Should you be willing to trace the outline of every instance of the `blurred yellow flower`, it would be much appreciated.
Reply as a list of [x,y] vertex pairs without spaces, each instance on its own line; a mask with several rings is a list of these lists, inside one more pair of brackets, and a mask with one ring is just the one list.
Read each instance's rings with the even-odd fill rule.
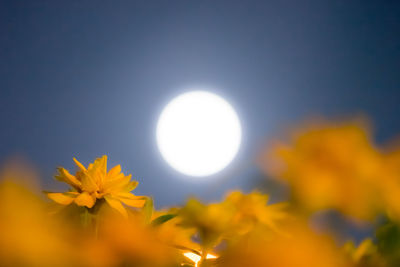
[[158,239],[162,242],[168,245],[179,249],[183,251],[193,251],[200,252],[201,250],[199,244],[194,242],[191,238],[195,233],[196,230],[192,228],[185,228],[181,227],[181,222],[179,218],[175,216],[176,211],[175,209],[171,209],[167,211],[155,211],[152,219],[155,220],[161,216],[164,216],[168,214],[173,214],[173,218],[154,227],[154,230],[157,234]]
[[229,246],[226,250],[222,251],[220,256],[216,261],[216,266],[221,267],[241,267],[245,266],[260,267],[272,266],[277,267],[350,267],[350,263],[340,249],[336,247],[331,239],[327,236],[317,235],[312,231],[303,223],[298,223],[291,225],[287,225],[286,230],[290,235],[268,235],[268,238],[265,237],[265,231],[256,228],[250,235],[243,236],[243,238]]
[[121,171],[120,165],[117,165],[107,172],[107,156],[105,155],[97,159],[86,168],[78,161],[74,157],[74,160],[79,169],[75,175],[70,174],[67,170],[61,167],[58,170],[59,174],[54,177],[58,180],[66,183],[71,186],[71,190],[63,193],[46,193],[49,198],[62,205],[68,205],[72,203],[89,208],[95,206],[96,200],[103,199],[113,208],[121,213],[122,215],[127,216],[127,212],[122,203],[128,206],[135,207],[143,207],[147,197],[136,196],[130,192],[135,189],[138,184],[138,181],[131,181],[131,175],[125,176]]
[[112,266],[130,266],[153,267],[162,267],[179,266],[180,260],[184,258],[183,254],[177,249],[165,243],[164,240],[160,240],[159,232],[152,226],[143,224],[143,220],[134,216],[128,219],[124,219],[111,216],[106,216],[100,225],[98,242],[103,244],[110,253],[114,255],[115,261]]
[[[33,182],[34,174],[19,171],[25,167],[21,166],[19,170],[15,169],[2,172],[0,186],[0,266],[71,266],[80,262],[78,250],[72,245],[70,232],[68,227],[49,215],[47,212],[45,203],[36,195],[25,186],[25,182]],[[21,179],[25,181],[22,185],[19,183]]]
[[208,250],[212,249],[221,239],[223,234],[230,228],[232,219],[235,211],[233,206],[226,202],[208,204],[208,205],[202,203],[196,199],[193,198],[188,200],[185,206],[178,213],[181,223],[185,227],[192,227],[197,229],[203,249]]
[[243,234],[249,231],[259,224],[263,225],[276,232],[280,231],[278,224],[287,218],[287,214],[284,210],[286,207],[286,203],[279,203],[270,205],[266,205],[270,196],[255,191],[249,194],[244,194],[239,191],[234,191],[228,194],[225,201],[232,204],[235,208],[235,211],[231,223],[235,228],[235,232]]
[[302,207],[311,211],[333,208],[353,217],[361,219],[371,219],[381,207],[380,196],[377,191],[377,184],[380,179],[380,173],[382,161],[382,157],[372,144],[367,128],[360,123],[328,124],[320,123],[296,130],[288,143],[276,142],[260,157],[261,166],[270,175],[283,179],[289,183],[294,200]]
[[267,205],[268,200],[268,196],[257,192],[253,192],[249,194],[244,194],[239,191],[233,191],[227,195],[223,201],[218,203],[204,204],[195,199],[190,199],[182,209],[178,213],[178,219],[183,226],[195,228],[199,236],[203,250],[209,252],[222,241],[232,242],[251,231],[255,228],[259,227],[276,232],[280,232],[278,225],[288,216],[284,210],[286,205],[282,203]]

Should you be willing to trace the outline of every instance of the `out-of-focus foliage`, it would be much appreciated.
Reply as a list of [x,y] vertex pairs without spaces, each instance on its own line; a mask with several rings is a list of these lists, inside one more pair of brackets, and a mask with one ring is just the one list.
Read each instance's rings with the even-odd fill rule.
[[[291,198],[285,203],[269,203],[269,196],[259,189],[249,193],[238,191],[229,192],[220,202],[206,203],[191,197],[184,205],[155,211],[152,198],[144,196],[136,196],[131,193],[138,183],[122,173],[119,165],[107,171],[107,156],[97,159],[86,167],[75,159],[78,169],[74,176],[62,167],[58,169],[57,180],[67,183],[72,188],[66,193],[46,193],[50,201],[37,192],[37,180],[33,172],[22,165],[7,166],[0,174],[0,266],[48,266],[115,267],[129,266],[152,267],[237,267],[247,266],[262,267],[400,267],[400,150],[393,146],[385,150],[375,145],[368,129],[363,123],[355,122],[329,124],[325,122],[302,127],[292,132],[287,140],[273,141],[262,154],[259,161],[262,170],[286,184],[291,191]],[[339,242],[339,231],[329,232],[323,227],[317,227],[311,219],[315,212],[332,209],[360,222],[367,219],[375,228],[375,233],[361,242]]]
[[396,147],[391,147],[389,152],[385,153],[383,160],[383,165],[381,169],[381,174],[377,182],[377,187],[381,191],[383,206],[386,211],[388,216],[393,220],[400,222],[400,148]]
[[343,248],[349,257],[350,257],[353,264],[358,267],[376,267],[385,266],[385,261],[378,252],[377,246],[373,242],[371,239],[364,239],[357,248],[352,241],[346,243]]
[[388,221],[377,229],[377,234],[376,232],[377,240],[377,245],[379,253],[386,259],[390,267],[400,266],[400,226],[396,223]]

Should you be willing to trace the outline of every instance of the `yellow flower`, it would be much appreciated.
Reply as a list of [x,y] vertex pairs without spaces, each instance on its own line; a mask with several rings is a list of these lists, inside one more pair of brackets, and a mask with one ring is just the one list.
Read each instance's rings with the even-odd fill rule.
[[235,206],[235,214],[231,222],[231,224],[235,226],[235,231],[244,234],[258,225],[263,225],[277,233],[279,230],[278,224],[287,217],[287,213],[284,210],[286,203],[280,203],[269,205],[267,205],[269,196],[255,191],[249,194],[244,194],[239,191],[233,191],[226,197],[226,201]]
[[231,223],[234,213],[234,207],[229,203],[225,202],[208,204],[208,205],[202,203],[196,199],[193,198],[188,200],[185,206],[179,211],[178,215],[181,220],[182,226],[196,228],[198,232],[203,248],[207,249],[211,249],[221,241],[222,235],[230,229]]
[[266,169],[268,174],[286,181],[290,185],[293,198],[302,208],[311,211],[334,208],[348,215],[361,219],[372,219],[381,207],[381,201],[377,196],[377,185],[380,181],[382,156],[373,145],[369,133],[363,125],[358,123],[328,124],[321,123],[295,131],[289,142],[276,142],[261,158],[261,167]]
[[[200,246],[196,243],[190,238],[195,234],[195,229],[181,227],[179,217],[173,217],[173,218],[154,227],[155,230],[160,241],[173,247],[180,249],[184,251],[200,251]],[[162,218],[159,216],[164,216],[170,214],[176,215],[177,209],[173,208],[167,211],[154,211],[152,219],[157,221],[157,218]]]
[[26,165],[10,165],[0,172],[0,266],[72,266],[80,261],[78,246],[77,242],[68,242],[77,236],[70,237],[71,229],[63,222],[49,215],[48,211],[44,202],[29,187],[37,182],[34,172],[26,168]]
[[60,167],[58,170],[59,174],[54,177],[58,180],[67,183],[72,187],[72,190],[64,193],[46,193],[49,198],[62,205],[68,205],[72,203],[89,208],[93,207],[97,200],[104,199],[113,208],[121,213],[122,215],[127,216],[127,212],[122,203],[128,206],[135,207],[142,207],[146,201],[146,197],[136,196],[130,192],[135,189],[138,184],[138,181],[131,181],[131,175],[125,176],[121,171],[120,165],[117,165],[107,172],[107,156],[106,155],[97,159],[86,168],[80,162],[73,158],[79,169],[74,176],[65,169]]
[[267,206],[268,196],[257,192],[248,194],[244,194],[239,191],[234,191],[229,194],[224,201],[218,203],[204,204],[195,199],[190,199],[182,209],[178,213],[178,219],[184,227],[196,228],[201,242],[202,248],[209,251],[222,241],[233,242],[257,227],[261,227],[268,231],[279,232],[280,228],[276,225],[287,217],[283,209],[286,205],[282,203]]
[[336,247],[333,241],[327,236],[317,235],[303,223],[296,222],[294,225],[288,224],[285,229],[289,235],[278,235],[280,234],[271,235],[259,228],[252,231],[249,235],[245,235],[237,242],[228,245],[228,247],[220,253],[220,257],[216,261],[216,266],[221,267],[241,267],[245,266],[260,267],[270,266],[277,267],[350,267],[351,265],[340,249]]
[[179,262],[183,257],[178,249],[173,247],[161,240],[157,228],[143,224],[143,221],[138,217],[132,216],[128,219],[117,218],[114,216],[106,216],[99,228],[99,237],[98,242],[102,243],[107,248],[105,249],[115,255],[116,262],[113,266],[131,266],[156,267],[179,266]]

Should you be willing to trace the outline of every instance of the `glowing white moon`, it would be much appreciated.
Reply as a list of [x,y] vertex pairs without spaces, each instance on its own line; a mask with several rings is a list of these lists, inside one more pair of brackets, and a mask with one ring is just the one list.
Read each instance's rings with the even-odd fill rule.
[[230,104],[218,95],[204,91],[192,91],[178,96],[168,103],[162,112],[159,119],[156,132],[158,146],[162,156],[174,169],[184,174],[192,176],[207,176],[218,172],[226,167],[233,159],[239,150],[241,139],[241,127],[239,119],[235,111]]

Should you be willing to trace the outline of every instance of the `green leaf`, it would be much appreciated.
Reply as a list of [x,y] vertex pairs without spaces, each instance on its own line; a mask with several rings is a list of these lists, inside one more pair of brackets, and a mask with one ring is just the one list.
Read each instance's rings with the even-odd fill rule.
[[395,267],[400,266],[400,226],[393,222],[389,221],[379,227],[376,232],[378,250],[380,254],[384,256],[387,262],[387,266],[391,267]]
[[162,215],[153,220],[151,223],[152,226],[157,226],[162,224],[176,217],[178,215],[174,214],[164,214],[166,215]]

